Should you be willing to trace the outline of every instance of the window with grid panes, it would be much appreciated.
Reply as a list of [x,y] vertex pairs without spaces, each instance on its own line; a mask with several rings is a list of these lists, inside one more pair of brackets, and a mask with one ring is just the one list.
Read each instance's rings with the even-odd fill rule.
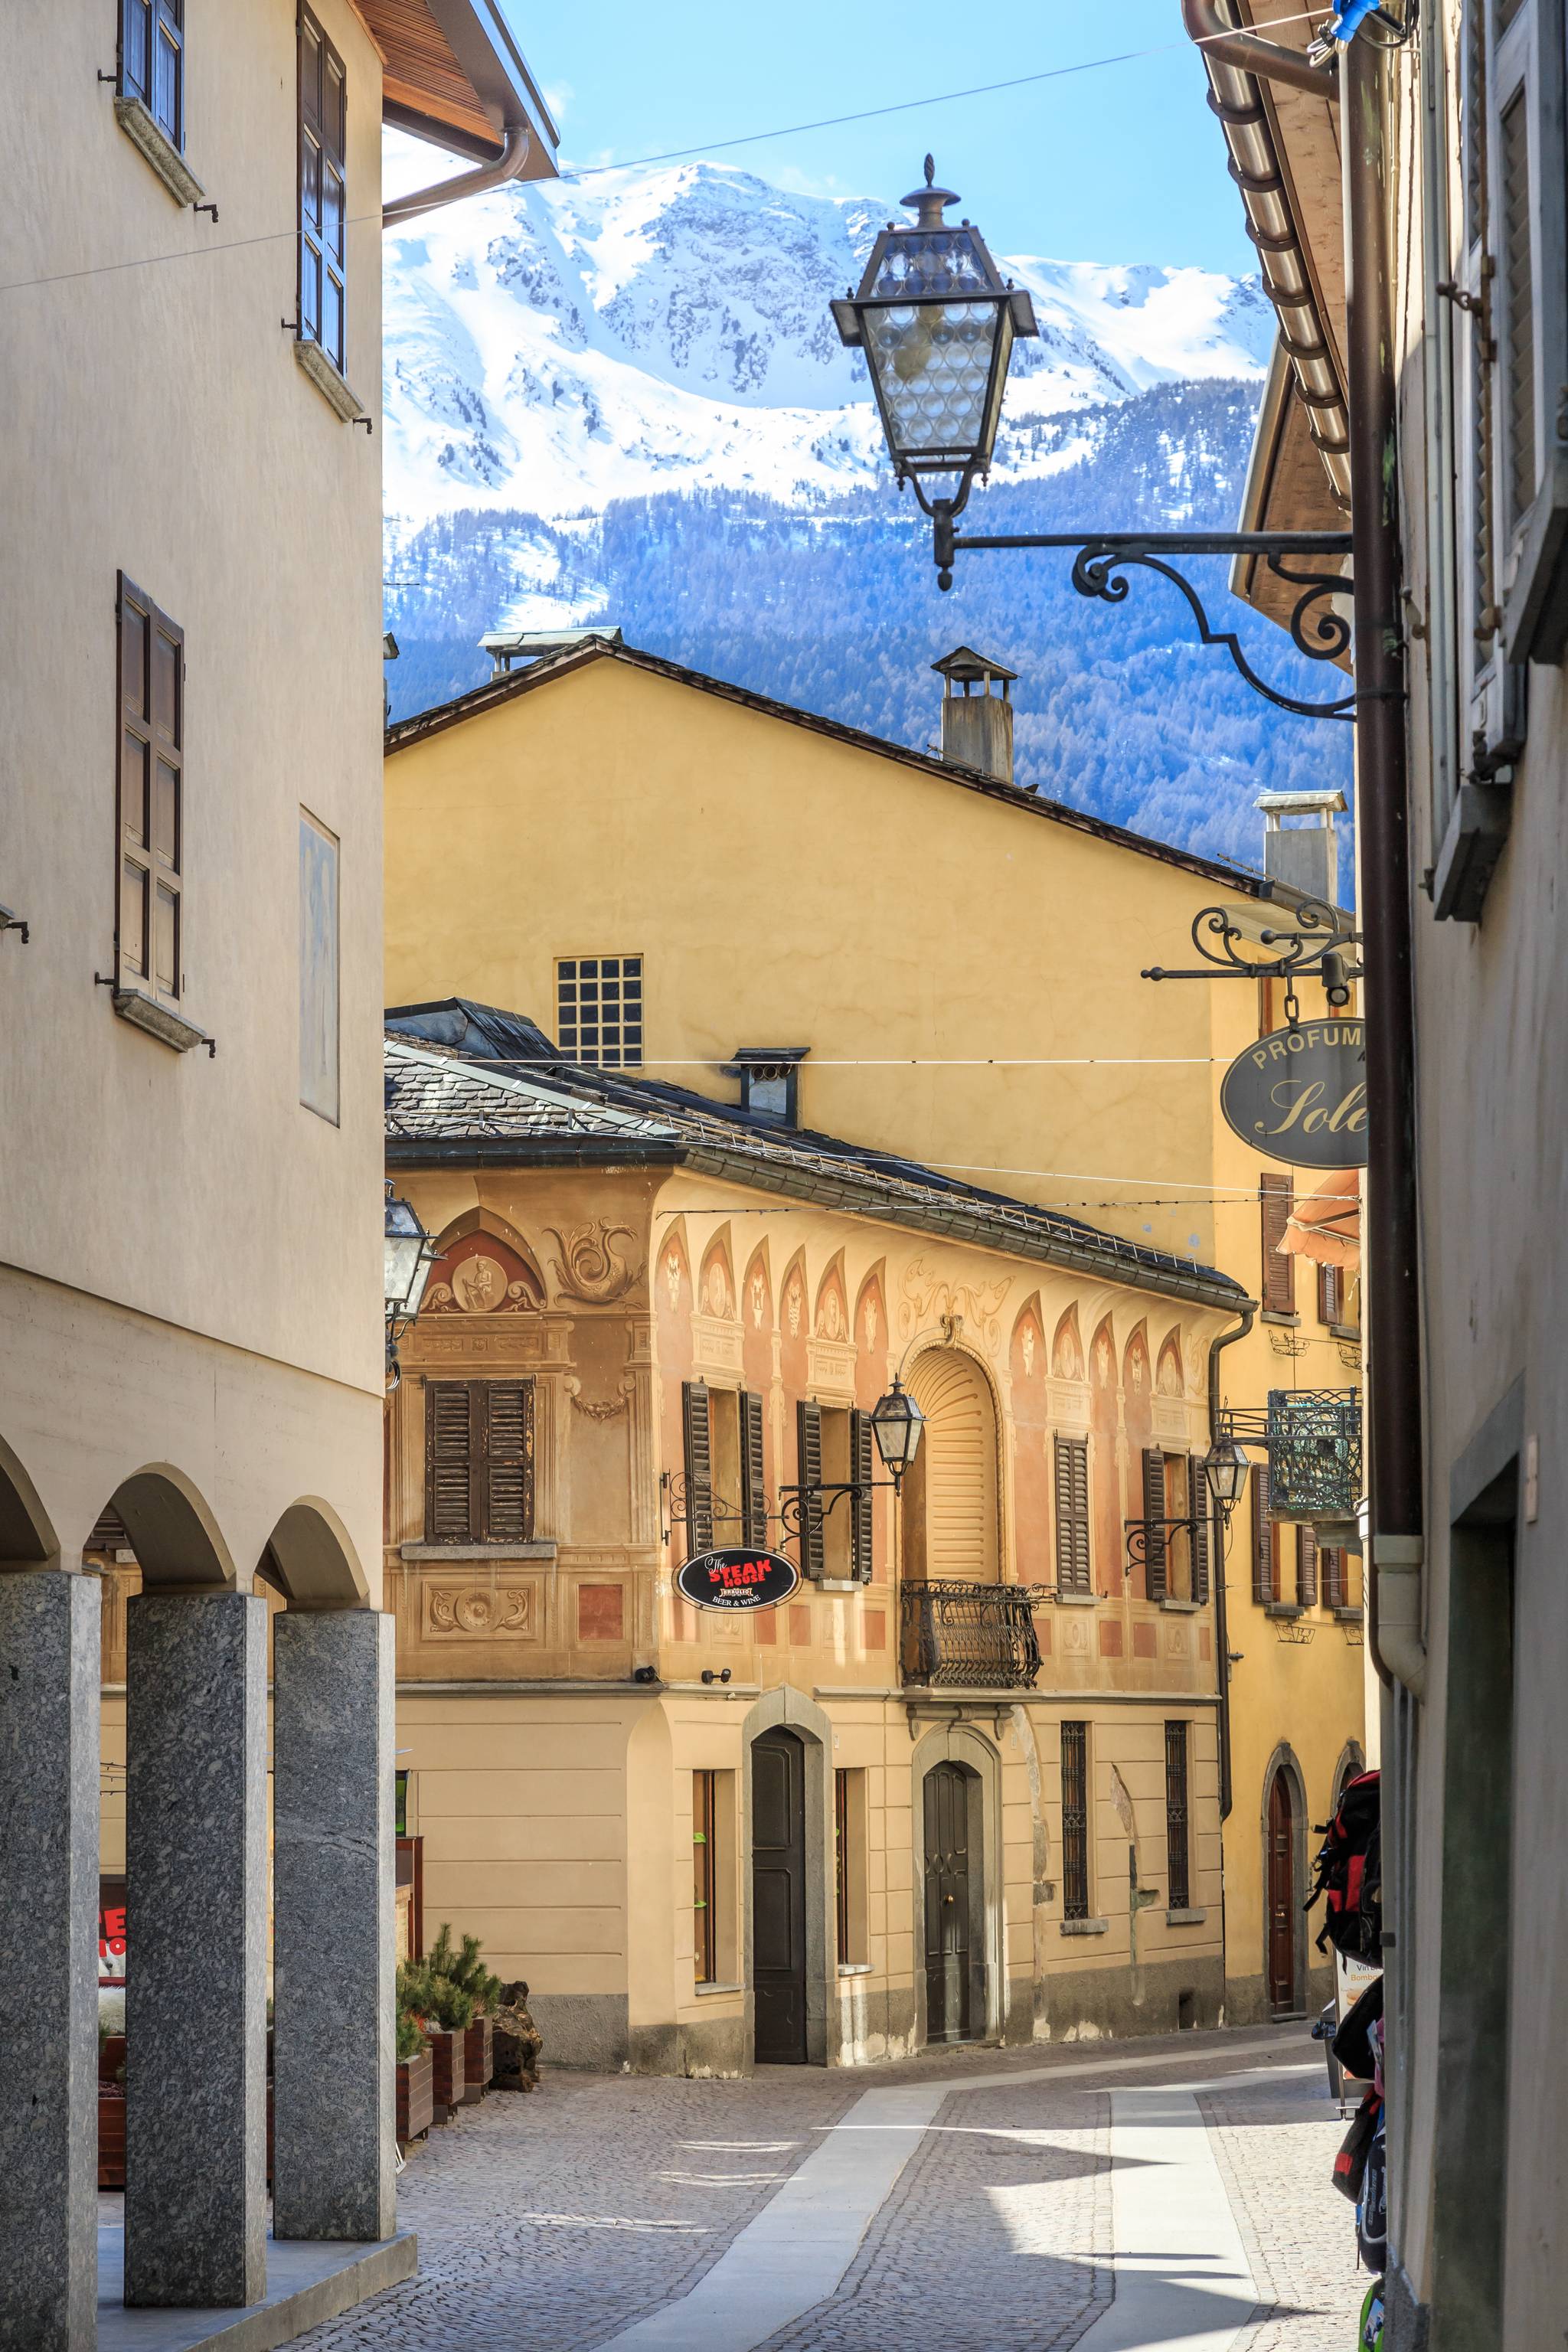
[[346,79],[342,61],[308,9],[301,8],[299,19],[299,175],[300,183],[299,337],[317,343],[341,376],[345,371]]
[[563,1055],[589,1067],[637,1068],[643,1065],[643,958],[639,955],[601,955],[558,959],[556,965],[556,1041]]
[[122,95],[138,100],[175,150],[184,150],[184,0],[121,0],[120,88]]
[[1184,1720],[1165,1722],[1165,1764],[1168,1872],[1167,1902],[1171,1910],[1186,1910],[1191,1904],[1188,1775],[1188,1726]]
[[1064,1721],[1061,1726],[1061,1756],[1063,1916],[1066,1920],[1089,1917],[1088,1726],[1084,1721]]
[[183,631],[121,572],[118,583],[118,667],[121,714],[117,762],[118,854],[116,977],[120,989],[141,991],[174,1007],[182,996],[184,856],[184,660]]

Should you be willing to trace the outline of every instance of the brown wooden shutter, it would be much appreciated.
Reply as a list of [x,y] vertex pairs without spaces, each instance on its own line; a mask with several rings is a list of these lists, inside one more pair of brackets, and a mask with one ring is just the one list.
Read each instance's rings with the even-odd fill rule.
[[870,1414],[857,1409],[850,1413],[850,1475],[856,1489],[851,1498],[851,1540],[852,1573],[858,1581],[869,1583],[873,1571],[873,1535],[875,1497],[871,1484],[874,1475],[874,1445]]
[[184,661],[183,631],[121,572],[118,583],[118,665],[121,720],[117,761],[117,982],[175,1003],[182,993],[184,832],[183,776]]
[[1315,1530],[1304,1523],[1297,1528],[1297,1604],[1303,1609],[1316,1607],[1318,1595],[1318,1552]]
[[702,1382],[683,1383],[683,1429],[688,1557],[696,1557],[713,1549],[713,1516],[711,1424],[710,1391]]
[[1274,1531],[1268,1507],[1268,1474],[1266,1465],[1257,1464],[1251,1473],[1253,1523],[1253,1598],[1260,1604],[1268,1604],[1276,1599],[1274,1578]]
[[1346,1551],[1343,1546],[1327,1545],[1321,1548],[1320,1559],[1323,1603],[1330,1609],[1337,1610],[1347,1606]]
[[1260,1179],[1262,1273],[1262,1297],[1265,1312],[1286,1314],[1294,1312],[1294,1257],[1279,1253],[1278,1244],[1284,1239],[1293,1208],[1293,1180],[1289,1174],[1265,1173]]
[[819,1579],[825,1571],[825,1524],[819,1491],[822,1481],[821,1410],[816,1403],[803,1400],[797,1403],[797,1483],[802,1489],[810,1490],[802,1494],[802,1540],[801,1563],[804,1575]]
[[1321,1264],[1317,1266],[1318,1316],[1320,1321],[1331,1326],[1343,1323],[1343,1281],[1342,1269],[1336,1265]]
[[1193,1516],[1192,1542],[1192,1599],[1202,1605],[1210,1599],[1210,1516],[1212,1505],[1203,1458],[1195,1455],[1189,1458],[1189,1509]]
[[1507,481],[1510,527],[1517,523],[1533,502],[1536,486],[1535,334],[1529,158],[1529,110],[1531,92],[1529,82],[1521,84],[1503,110],[1500,126],[1499,156],[1500,205],[1500,284],[1503,335],[1503,409],[1507,436]]
[[492,1381],[477,1383],[484,1409],[482,1431],[484,1523],[482,1539],[492,1542],[530,1540],[532,1533],[533,1496],[533,1383]]
[[430,1542],[474,1540],[474,1518],[471,1472],[472,1384],[466,1382],[431,1382],[426,1386],[426,1539]]
[[1092,1590],[1089,1499],[1088,1445],[1086,1439],[1057,1437],[1054,1441],[1056,1546],[1058,1591],[1086,1594]]
[[1147,1594],[1150,1599],[1162,1601],[1166,1597],[1167,1586],[1165,1513],[1165,1467],[1163,1451],[1145,1448],[1142,1456],[1142,1491]]
[[740,1398],[742,1542],[751,1548],[766,1549],[768,1538],[768,1526],[763,1426],[763,1401],[758,1393],[742,1391]]

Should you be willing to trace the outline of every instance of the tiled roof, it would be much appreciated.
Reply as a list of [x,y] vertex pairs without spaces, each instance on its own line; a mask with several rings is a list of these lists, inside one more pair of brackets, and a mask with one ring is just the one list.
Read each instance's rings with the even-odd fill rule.
[[685,1090],[556,1061],[538,1075],[505,1074],[448,1050],[419,1048],[390,1034],[385,1042],[387,1158],[394,1166],[499,1159],[516,1162],[676,1163],[834,1208],[1063,1265],[1108,1279],[1235,1308],[1246,1296],[1240,1285],[1215,1268],[1152,1249],[1028,1202],[965,1184],[921,1164],[807,1130],[788,1129]]

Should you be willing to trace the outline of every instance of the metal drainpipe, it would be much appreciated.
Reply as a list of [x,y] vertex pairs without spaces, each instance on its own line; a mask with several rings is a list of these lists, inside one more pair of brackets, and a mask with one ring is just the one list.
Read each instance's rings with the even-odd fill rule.
[[[1229,1816],[1233,1802],[1229,1680],[1228,1617],[1226,1575],[1226,1517],[1215,1514],[1211,1504],[1211,1546],[1215,1563],[1215,1640],[1217,1654],[1216,1684],[1219,1722],[1220,1814],[1222,1822]],[[1249,1300],[1240,1311],[1241,1318],[1237,1328],[1215,1339],[1210,1344],[1208,1371],[1209,1444],[1212,1449],[1217,1437],[1219,1418],[1220,1352],[1246,1337],[1254,1326],[1257,1304]],[[1212,1541],[1217,1526],[1218,1541]]]
[[1388,239],[1384,60],[1372,42],[1358,38],[1343,54],[1342,145],[1348,241],[1347,330],[1352,500],[1358,833],[1364,919],[1364,999],[1369,1146],[1367,1221],[1368,1418],[1372,1503],[1367,1590],[1369,1644],[1381,1679],[1395,1675],[1419,1698],[1425,1686],[1426,1654],[1420,1633],[1424,1510],[1415,1123],[1415,1066],[1406,742],[1397,506],[1397,423]]
[[1220,63],[1263,79],[1282,83],[1332,100],[1336,93],[1333,68],[1312,65],[1304,53],[1224,23],[1214,0],[1182,0],[1184,21],[1189,37]]
[[501,157],[472,171],[388,201],[384,206],[383,229],[394,227],[406,220],[489,190],[519,177],[526,165],[531,148],[531,132],[525,124],[507,129]]

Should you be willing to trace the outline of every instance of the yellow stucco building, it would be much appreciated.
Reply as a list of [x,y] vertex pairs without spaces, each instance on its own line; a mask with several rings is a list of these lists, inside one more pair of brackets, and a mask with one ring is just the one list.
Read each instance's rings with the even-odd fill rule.
[[[445,999],[531,1017],[546,1034],[509,1058],[618,1071],[616,1105],[698,1118],[709,1104],[779,1151],[837,1138],[870,1168],[917,1163],[921,1182],[964,1187],[1098,1230],[1111,1261],[1218,1267],[1262,1312],[1216,1360],[1222,1402],[1261,1411],[1270,1390],[1357,1386],[1354,1292],[1277,1253],[1295,1201],[1289,1169],[1260,1161],[1219,1118],[1218,1081],[1236,1051],[1284,1018],[1254,982],[1151,985],[1142,966],[1191,964],[1194,917],[1216,902],[1268,919],[1263,879],[1146,840],[961,764],[887,743],[600,641],[537,663],[391,731],[387,769],[387,999],[432,1046],[484,1060],[502,1051]],[[953,1508],[986,1580],[1051,1588],[1034,1612],[1047,1692],[1076,1654],[1086,1679],[1016,1753],[973,1690],[951,1722],[995,1746],[1003,1806],[1017,1775],[1016,1848],[1042,1840],[1035,1885],[1060,1886],[1060,1725],[1089,1692],[1126,1727],[1125,1685],[1191,1697],[1194,1773],[1226,1794],[1223,1980],[1191,1968],[1152,2003],[1137,1995],[1159,1909],[1126,1885],[1129,1840],[1145,1895],[1157,1895],[1158,1755],[1097,1745],[1091,1845],[1114,1847],[1123,1804],[1119,1894],[1099,1896],[1105,1936],[1075,1948],[1062,1996],[1063,1918],[1019,1880],[986,2018],[1031,2032],[1121,2031],[1220,2011],[1235,2021],[1300,2011],[1323,1995],[1300,1913],[1310,1835],[1363,1738],[1359,1562],[1237,1511],[1207,1602],[1152,1585],[1131,1530],[1143,1517],[1186,1517],[1209,1435],[1210,1343],[1240,1327],[1236,1312],[1133,1313],[1045,1291],[1030,1310],[1044,1380],[1037,1419],[1017,1424],[1011,1401],[1030,1285],[996,1233],[951,1266],[928,1246],[879,1274],[879,1344],[856,1328],[861,1284],[887,1250],[802,1207],[742,1215],[716,1179],[685,1192],[674,1181],[650,1210],[624,1211],[655,1285],[647,1378],[667,1404],[647,1441],[667,1478],[681,1475],[680,1405],[657,1312],[660,1243],[679,1225],[694,1364],[708,1386],[742,1388],[733,1327],[763,1232],[769,1346],[784,1350],[785,1274],[798,1250],[808,1357],[783,1390],[767,1488],[801,1477],[791,1415],[800,1402],[865,1409],[940,1297],[967,1290],[963,1354],[983,1358],[1001,1469]],[[856,1613],[808,1592],[805,1650],[738,1656],[674,1607],[668,1579],[684,1554],[666,1488],[662,1518],[632,1538],[617,1672],[678,1685],[693,1724],[736,1725],[740,1684],[821,1709],[842,1743],[851,1662],[867,1770],[906,1772],[912,1720],[907,1660],[870,1685]],[[460,1771],[476,1800],[492,1767],[461,1675],[443,1675],[406,1599],[400,1649],[400,1743],[413,1743],[409,1802],[427,1840],[434,1772]],[[532,1982],[573,1998],[554,1946],[484,1913],[485,1859],[447,1829],[451,1868],[425,1847],[426,1911],[479,1927]],[[909,1897],[910,1832],[886,1820],[876,1832],[907,1908],[882,1965],[883,2023],[833,2046],[895,2049],[921,2033]],[[446,1246],[461,1220],[510,1219],[544,1285],[563,1243],[476,1189],[436,1190],[424,1166],[409,1194]],[[1059,1441],[1083,1433],[1103,1487],[1089,1509],[1088,1591],[1063,1588]],[[408,1353],[388,1539],[407,1595],[425,1493],[405,1453],[426,1340],[427,1311]],[[555,1160],[548,1225],[562,1236],[610,1215]],[[522,1780],[483,1801],[509,1814],[507,1852],[525,1877],[538,1815]],[[819,1289],[840,1251],[843,1335],[855,1332],[855,1366],[833,1379]],[[890,1622],[928,1569],[903,1554],[913,1495],[885,1540]],[[1206,1920],[1162,1930],[1220,1961],[1218,1875],[1192,1905]],[[572,1711],[585,1653],[567,1643],[541,1669],[567,1686],[520,1698]],[[547,1868],[570,1889],[629,1861],[551,1848]],[[535,1570],[539,1609],[571,1622],[562,1552]],[[716,1232],[728,1222],[720,1286],[731,1317],[704,1312],[700,1295]],[[652,2036],[640,2058],[691,2063],[696,2044]],[[439,1752],[468,1741],[463,1764],[425,1761],[426,1729]],[[661,2034],[680,2004],[656,2000]]]

